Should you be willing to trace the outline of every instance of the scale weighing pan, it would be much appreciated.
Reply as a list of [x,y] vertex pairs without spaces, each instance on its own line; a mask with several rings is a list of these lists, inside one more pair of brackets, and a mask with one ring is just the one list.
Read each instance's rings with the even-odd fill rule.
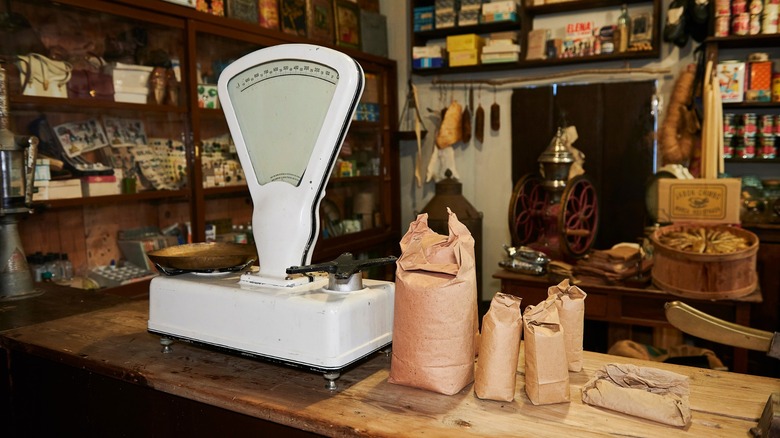
[[206,242],[180,245],[168,247],[153,251],[147,254],[150,260],[165,274],[172,275],[188,272],[198,272],[202,273],[236,271],[242,270],[258,259],[254,246],[250,245],[224,242]]

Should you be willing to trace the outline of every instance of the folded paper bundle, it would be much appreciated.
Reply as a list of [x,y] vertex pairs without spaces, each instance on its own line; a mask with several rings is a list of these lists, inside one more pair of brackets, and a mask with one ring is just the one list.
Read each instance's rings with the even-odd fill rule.
[[458,221],[457,216],[448,209],[449,236],[438,235],[427,226],[427,214],[419,215],[400,242],[402,253],[397,263],[394,309],[393,346],[389,382],[433,391],[449,395],[457,393],[474,380],[474,361],[477,348],[478,321],[474,239],[465,225]]
[[476,395],[481,399],[488,399],[502,401],[513,401],[516,387],[516,374],[522,329],[521,298],[498,292],[493,298],[489,309],[483,318],[479,358],[477,362],[474,387]]
[[689,403],[689,377],[675,373],[648,367],[640,367],[629,364],[609,364],[596,372],[595,376],[582,387],[582,402],[674,426],[685,426],[690,422],[691,414]]
[[573,271],[578,279],[597,284],[614,284],[642,273],[649,269],[650,265],[642,258],[642,254],[639,248],[628,246],[617,246],[607,250],[593,250],[585,257],[577,261]]
[[525,366],[525,390],[531,402],[535,405],[570,402],[570,386],[563,327],[561,326],[557,310],[553,300],[546,300],[535,306],[528,306],[523,314],[524,330]]
[[584,319],[584,313],[585,299],[587,295],[584,291],[577,286],[568,284],[570,280],[566,279],[557,285],[548,288],[548,300],[552,300],[556,307],[561,325],[563,327],[567,361],[569,371],[578,372],[582,370]]

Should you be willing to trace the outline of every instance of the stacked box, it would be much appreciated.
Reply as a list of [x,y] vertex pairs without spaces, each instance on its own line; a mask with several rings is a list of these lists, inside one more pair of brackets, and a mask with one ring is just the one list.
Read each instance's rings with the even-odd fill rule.
[[484,45],[484,38],[476,34],[465,34],[461,35],[447,36],[448,65],[451,67],[475,65],[479,64],[481,52]]
[[116,195],[120,194],[120,187],[117,183],[117,179],[115,175],[99,175],[95,176],[87,176],[81,178],[81,189],[84,196],[101,196]]
[[481,62],[486,64],[493,63],[518,62],[519,58],[520,46],[514,42],[514,40],[506,38],[500,39],[489,39],[486,45],[482,48]]
[[429,45],[425,46],[414,46],[412,55],[413,61],[413,69],[434,68],[440,68],[444,66],[443,53],[443,47],[438,45]]
[[480,23],[480,19],[482,0],[461,0],[458,15],[458,26],[466,26],[477,25]]
[[435,5],[435,28],[438,29],[448,28],[456,26],[457,22],[457,7],[455,0],[436,0]]
[[771,102],[771,86],[773,71],[773,62],[768,60],[762,60],[760,61],[749,61],[747,65],[748,70],[747,75],[747,87],[745,93],[745,100],[751,102]]
[[427,31],[434,29],[434,6],[426,6],[424,7],[415,7],[413,13],[414,13],[413,24],[414,32]]

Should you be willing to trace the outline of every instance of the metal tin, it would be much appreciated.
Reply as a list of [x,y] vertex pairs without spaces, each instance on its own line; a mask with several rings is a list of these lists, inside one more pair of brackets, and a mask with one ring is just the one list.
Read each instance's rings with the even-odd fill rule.
[[715,13],[716,17],[725,16],[729,16],[731,13],[731,4],[730,0],[715,0]]
[[732,21],[732,35],[747,35],[749,30],[749,24],[750,18],[749,14],[745,13],[735,14]]
[[778,32],[778,18],[780,11],[780,4],[776,3],[767,3],[764,10],[762,26],[762,33],[767,34],[772,34]]
[[729,15],[723,15],[715,17],[715,21],[714,34],[715,37],[724,37],[729,35],[730,30],[731,16]]
[[737,133],[736,121],[734,113],[724,113],[723,126],[724,135],[729,135],[731,136]]
[[758,133],[764,136],[772,136],[774,133],[774,116],[770,114],[763,114],[758,116],[757,127]]
[[755,157],[755,153],[756,137],[742,137],[742,148],[737,149],[736,153],[739,158],[748,159]]
[[723,158],[732,158],[735,152],[734,145],[734,136],[729,134],[724,134],[724,143]]
[[749,13],[756,16],[760,15],[764,8],[763,1],[761,0],[751,0],[750,3],[749,9]]
[[[772,102],[780,102],[780,73],[774,73],[772,79]],[[777,120],[774,125],[776,126],[778,125]]]
[[777,155],[777,149],[775,146],[775,135],[763,135],[759,137],[759,153],[762,158],[769,159],[775,158]]
[[745,0],[733,0],[731,3],[731,11],[732,15],[736,15],[743,14],[747,12],[747,1]]
[[757,131],[757,127],[756,123],[757,117],[755,113],[746,113],[742,115],[742,119],[741,134],[745,137],[754,137]]
[[761,15],[751,15],[749,20],[748,35],[756,35],[760,33],[761,29]]

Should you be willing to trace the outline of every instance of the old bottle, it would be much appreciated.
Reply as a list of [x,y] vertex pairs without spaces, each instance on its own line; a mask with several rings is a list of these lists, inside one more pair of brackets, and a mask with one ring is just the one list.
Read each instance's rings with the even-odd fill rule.
[[619,52],[624,52],[628,50],[629,42],[629,37],[631,25],[631,19],[628,13],[628,9],[626,4],[623,4],[621,8],[621,13],[618,18],[617,25],[615,32],[615,49]]

